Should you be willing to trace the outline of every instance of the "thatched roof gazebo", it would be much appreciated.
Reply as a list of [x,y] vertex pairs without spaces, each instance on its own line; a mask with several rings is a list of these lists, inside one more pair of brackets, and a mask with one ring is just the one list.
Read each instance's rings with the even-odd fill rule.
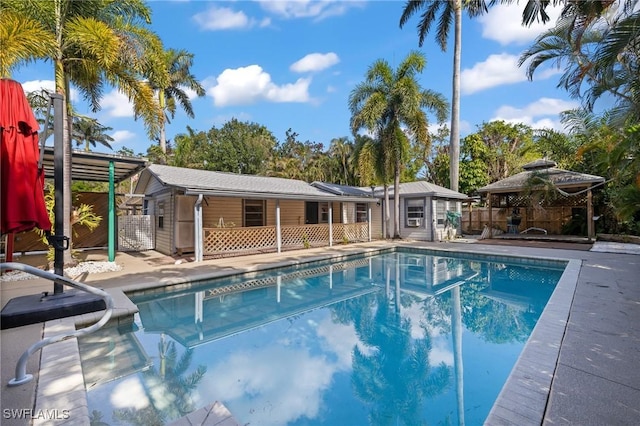
[[[546,230],[544,224],[536,223],[536,212],[549,212],[551,208],[564,207],[571,209],[577,207],[586,208],[586,224],[587,236],[591,239],[595,237],[593,216],[592,193],[593,188],[601,185],[606,181],[603,177],[559,169],[554,161],[540,159],[523,166],[524,171],[478,189],[478,193],[486,199],[489,212],[489,229],[493,227],[492,208],[508,209],[519,214],[520,208],[524,208],[526,217],[518,218],[529,225],[527,229],[535,229]],[[564,224],[564,210],[560,208],[559,219],[554,219],[560,224]],[[553,231],[559,234],[559,229],[557,225]],[[550,225],[551,220],[546,220]]]

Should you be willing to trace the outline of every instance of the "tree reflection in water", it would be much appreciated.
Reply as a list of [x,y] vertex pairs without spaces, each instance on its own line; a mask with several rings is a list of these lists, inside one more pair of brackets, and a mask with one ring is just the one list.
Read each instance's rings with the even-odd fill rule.
[[150,403],[147,407],[138,410],[130,408],[114,410],[113,417],[117,421],[133,425],[164,425],[168,421],[176,419],[191,413],[195,408],[192,401],[191,394],[196,388],[206,373],[206,367],[200,364],[192,373],[188,374],[192,360],[193,350],[187,349],[179,358],[174,340],[168,341],[162,334],[158,346],[160,364],[156,367],[151,368],[142,373],[143,385]]
[[[368,348],[362,351],[358,346],[354,347],[352,355],[353,359],[352,385],[356,395],[370,407],[369,423],[375,425],[394,424],[399,421],[404,424],[421,424],[424,400],[444,392],[450,381],[452,369],[443,363],[435,367],[430,366],[429,354],[431,350],[431,340],[426,330],[422,339],[414,339],[411,335],[411,320],[401,316],[394,306],[394,300],[387,297],[383,290],[356,300],[351,300],[340,303],[334,310],[335,318],[344,323],[353,323],[360,342]],[[411,296],[403,295],[402,302],[411,304],[418,301]]]

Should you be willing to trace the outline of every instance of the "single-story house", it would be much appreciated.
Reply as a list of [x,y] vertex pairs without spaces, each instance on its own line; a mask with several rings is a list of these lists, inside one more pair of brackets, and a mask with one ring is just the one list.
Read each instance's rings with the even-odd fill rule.
[[[468,199],[467,195],[452,190],[426,181],[416,181],[399,184],[400,207],[400,238],[428,241],[442,241],[453,237],[460,232],[460,221],[452,222],[453,217],[459,218],[462,210],[462,202]],[[394,224],[394,187],[389,185],[389,217],[388,224],[384,224],[387,235],[392,237]],[[373,196],[382,200],[382,209],[384,213],[384,187],[378,186],[373,189]]]
[[[144,196],[141,209],[144,216],[150,219],[148,232],[142,232],[147,239],[151,239],[155,250],[170,255],[194,251],[198,260],[205,256],[218,256],[283,250],[371,240],[383,238],[383,187],[363,188],[319,182],[308,183],[298,180],[192,169],[152,164],[141,173],[133,193]],[[401,210],[401,237],[432,241],[444,239],[446,211],[461,212],[460,202],[467,196],[426,182],[402,183],[400,188]],[[137,221],[128,232],[126,224],[136,216],[121,216],[119,222],[119,242],[139,239],[141,226]],[[121,244],[121,249],[140,247],[134,243]],[[393,204],[393,188],[389,188]]]
[[155,250],[167,254],[194,251],[198,260],[203,255],[229,255],[252,252],[275,251],[357,241],[366,241],[382,237],[371,226],[378,213],[371,210],[378,200],[356,189],[343,196],[325,191],[304,181],[289,179],[191,169],[152,164],[140,174],[134,193],[144,194],[142,213],[152,217],[152,228]]

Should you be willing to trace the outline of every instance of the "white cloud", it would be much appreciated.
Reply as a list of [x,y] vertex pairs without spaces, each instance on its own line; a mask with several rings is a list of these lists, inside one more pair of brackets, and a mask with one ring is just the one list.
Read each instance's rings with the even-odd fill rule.
[[258,65],[252,65],[233,69],[226,69],[214,79],[210,78],[204,80],[203,85],[207,88],[207,94],[213,98],[215,106],[247,105],[261,101],[276,102],[310,102],[308,90],[311,80],[310,78],[300,78],[293,83],[277,85],[271,80],[271,76]]
[[136,410],[140,410],[146,408],[150,402],[146,395],[144,388],[139,379],[136,377],[132,378],[126,379],[116,386],[110,396],[110,401],[113,407],[119,409],[131,408]]
[[336,368],[327,357],[315,356],[305,350],[299,350],[289,346],[284,342],[275,342],[271,345],[248,352],[234,352],[214,365],[209,375],[217,379],[208,381],[205,385],[209,390],[208,394],[224,396],[226,402],[237,411],[244,413],[249,424],[287,424],[301,418],[315,419],[318,415],[323,401],[322,396],[329,387]]
[[133,117],[134,113],[133,106],[128,97],[117,90],[113,90],[102,97],[100,104],[103,111],[110,117]]
[[111,136],[114,140],[112,144],[114,144],[112,145],[124,143],[125,141],[133,139],[136,135],[132,132],[128,130],[119,130],[114,132]]
[[471,94],[489,88],[506,84],[511,84],[527,80],[524,67],[518,67],[518,56],[503,53],[490,55],[484,62],[476,63],[471,69],[464,69],[461,73],[461,92],[464,94]]
[[500,4],[490,8],[488,13],[477,18],[482,27],[482,36],[484,38],[496,41],[502,45],[513,44],[524,44],[532,41],[543,31],[553,26],[559,16],[562,9],[561,6],[553,7],[549,6],[546,10],[551,19],[545,25],[540,22],[535,22],[529,27],[522,26],[522,15],[523,7],[516,5],[508,5]]
[[231,8],[223,7],[219,8],[215,6],[193,16],[193,20],[199,25],[201,29],[214,31],[219,30],[239,29],[252,27],[252,26],[256,25],[256,21],[250,18],[243,11],[235,11]]
[[340,62],[340,60],[337,54],[333,52],[330,52],[325,54],[319,53],[313,53],[305,56],[291,65],[290,69],[295,72],[301,73],[319,71],[330,67]]
[[526,124],[534,128],[551,128],[557,130],[563,130],[563,126],[560,122],[559,115],[562,112],[579,107],[579,103],[555,98],[541,98],[536,101],[529,104],[521,108],[506,105],[499,108],[491,120],[502,120],[509,123],[521,123]]
[[263,9],[274,14],[286,19],[305,18],[313,18],[316,20],[321,20],[328,17],[344,15],[350,9],[356,7],[363,7],[364,2],[360,1],[326,0],[317,1],[307,0],[276,1],[270,0],[258,0]]
[[[33,80],[22,83],[22,87],[26,94],[33,92],[36,92],[44,90],[51,93],[55,93],[55,82],[52,80]],[[77,102],[79,99],[78,91],[76,89],[72,88],[70,92],[71,102]]]

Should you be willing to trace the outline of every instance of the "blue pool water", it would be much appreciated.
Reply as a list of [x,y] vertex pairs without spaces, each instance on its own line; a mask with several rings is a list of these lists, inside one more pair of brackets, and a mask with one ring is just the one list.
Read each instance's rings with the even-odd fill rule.
[[564,269],[565,263],[446,257],[418,251],[389,253],[366,258],[351,258],[341,263],[320,263],[194,284],[189,289],[153,291],[130,295],[140,310],[132,326],[124,328],[108,327],[79,341],[91,416],[95,423],[144,425],[165,424],[218,400],[224,404],[241,425],[275,425],[482,424],[498,395]]

